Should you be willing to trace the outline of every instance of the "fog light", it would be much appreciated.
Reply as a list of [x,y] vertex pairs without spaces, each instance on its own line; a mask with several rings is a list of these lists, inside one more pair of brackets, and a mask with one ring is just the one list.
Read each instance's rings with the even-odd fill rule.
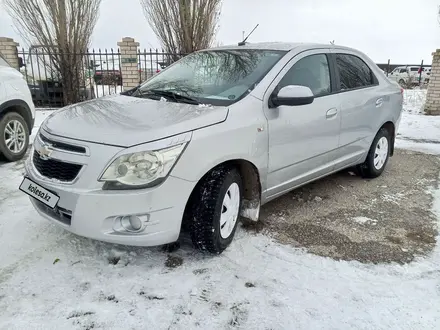
[[124,216],[120,218],[120,222],[122,227],[126,230],[130,232],[136,232],[141,230],[143,226],[142,227],[142,222],[140,218],[134,215],[129,215],[131,216]]

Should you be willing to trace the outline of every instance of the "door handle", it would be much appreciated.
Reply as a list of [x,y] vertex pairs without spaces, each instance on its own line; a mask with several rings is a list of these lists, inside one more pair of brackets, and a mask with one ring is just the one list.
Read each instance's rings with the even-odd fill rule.
[[335,108],[333,108],[329,109],[326,113],[326,118],[329,119],[330,119],[336,116],[338,112],[339,111]]
[[376,107],[381,107],[383,103],[383,99],[381,98],[380,98],[376,100]]

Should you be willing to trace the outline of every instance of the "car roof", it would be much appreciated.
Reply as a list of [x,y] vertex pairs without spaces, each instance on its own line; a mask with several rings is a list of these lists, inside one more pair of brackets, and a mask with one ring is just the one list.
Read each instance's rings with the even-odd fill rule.
[[263,50],[268,50],[289,51],[299,47],[311,49],[320,48],[339,49],[343,49],[351,51],[358,51],[348,47],[331,44],[310,43],[304,42],[291,43],[289,42],[262,42],[260,43],[247,43],[243,45],[239,46],[238,44],[215,47],[206,50],[216,50],[245,49],[256,50],[254,49]]

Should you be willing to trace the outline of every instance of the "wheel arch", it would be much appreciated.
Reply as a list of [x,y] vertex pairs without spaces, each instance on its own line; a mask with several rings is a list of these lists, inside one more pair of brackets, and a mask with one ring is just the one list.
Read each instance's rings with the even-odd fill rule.
[[12,99],[14,100],[9,100],[0,105],[0,118],[7,114],[8,113],[15,112],[21,115],[25,121],[28,127],[29,136],[30,135],[31,135],[34,123],[34,118],[32,118],[32,114],[31,110],[26,102],[22,100],[18,99]]
[[241,209],[240,216],[241,216],[252,221],[258,221],[261,202],[261,193],[262,189],[260,177],[260,174],[257,167],[250,161],[243,159],[231,159],[219,163],[211,168],[199,178],[188,199],[185,209],[185,215],[188,208],[192,202],[192,198],[200,183],[209,173],[219,167],[227,167],[236,168],[241,175],[243,187],[243,199],[241,205]]

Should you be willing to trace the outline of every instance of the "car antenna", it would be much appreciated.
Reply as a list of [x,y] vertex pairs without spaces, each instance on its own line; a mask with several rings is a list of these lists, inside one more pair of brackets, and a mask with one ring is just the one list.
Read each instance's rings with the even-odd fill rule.
[[247,40],[249,37],[256,29],[259,25],[258,23],[254,28],[248,35],[244,40],[238,43],[238,46],[243,46],[245,45]]

